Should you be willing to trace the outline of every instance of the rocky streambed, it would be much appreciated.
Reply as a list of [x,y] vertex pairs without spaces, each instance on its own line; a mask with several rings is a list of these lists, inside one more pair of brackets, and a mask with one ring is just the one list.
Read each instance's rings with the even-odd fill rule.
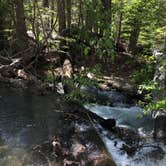
[[105,165],[112,166],[116,165],[111,156],[107,151],[100,137],[89,120],[83,112],[81,117],[80,110],[81,108],[75,105],[68,104],[63,101],[62,97],[56,94],[49,94],[42,96],[30,89],[21,92],[16,90],[12,90],[8,87],[1,85],[0,90],[0,161],[0,165],[7,166],[39,166],[37,165],[43,166],[47,165],[52,166],[68,166],[70,165],[75,166],[79,165],[83,166],[92,165]]
[[[151,115],[143,116],[141,108],[137,106],[135,100],[116,90],[104,91],[93,88],[82,88],[82,90],[90,94],[99,100],[107,101],[112,105],[87,104],[83,107],[73,103],[66,103],[63,99],[63,97],[55,93],[48,93],[43,95],[39,92],[34,91],[34,88],[27,89],[23,91],[17,91],[17,89],[11,89],[3,84],[0,88],[0,165],[13,166],[18,165],[22,166],[31,165],[36,166],[40,165],[59,166],[78,166],[112,166],[116,165],[121,166],[137,166],[156,165],[163,166],[166,160],[166,150],[164,140],[157,141],[153,139],[153,120]],[[104,104],[108,102],[100,102]]]

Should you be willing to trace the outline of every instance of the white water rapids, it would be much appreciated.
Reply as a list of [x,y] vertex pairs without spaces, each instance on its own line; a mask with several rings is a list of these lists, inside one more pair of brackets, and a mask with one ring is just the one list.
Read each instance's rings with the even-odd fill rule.
[[[142,138],[143,140],[142,142],[143,146],[139,149],[136,152],[133,156],[128,156],[125,152],[121,150],[121,148],[124,143],[124,141],[119,138],[117,138],[110,136],[110,132],[105,130],[106,129],[101,128],[101,126],[96,126],[96,129],[100,132],[98,132],[103,140],[108,150],[108,151],[112,156],[117,165],[118,166],[166,166],[166,146],[161,142],[157,142],[153,140],[152,133],[153,125],[153,121],[150,115],[144,116],[140,107],[133,106],[128,108],[122,107],[115,107],[105,106],[93,104],[87,104],[89,105],[85,105],[85,108],[105,119],[113,118],[116,119],[118,127],[119,126],[129,128],[136,130]],[[115,142],[117,142],[117,144],[115,147]]]

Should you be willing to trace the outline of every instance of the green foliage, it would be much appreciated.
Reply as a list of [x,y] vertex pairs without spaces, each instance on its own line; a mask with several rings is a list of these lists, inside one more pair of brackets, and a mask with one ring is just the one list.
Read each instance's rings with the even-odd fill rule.
[[97,64],[91,69],[87,69],[87,71],[92,72],[95,76],[97,78],[101,76],[102,74],[101,64]]
[[75,74],[72,79],[66,79],[64,83],[65,84],[70,88],[70,92],[67,94],[65,94],[65,97],[66,101],[70,102],[74,102],[82,104],[87,103],[91,101],[91,102],[95,102],[95,98],[87,93],[80,90],[81,86],[93,86],[97,85],[97,82],[94,80],[92,80],[84,76],[77,74],[77,75]]
[[166,106],[166,99],[162,99],[164,100],[154,101],[150,103],[144,107],[143,112],[146,114],[152,111],[165,110]]
[[[76,102],[82,104],[91,102],[92,103],[96,103],[97,101],[97,99],[92,95],[88,94],[88,93],[81,90],[82,85],[83,87],[87,87],[93,86],[97,87],[98,86],[98,82],[96,78],[100,76],[101,72],[101,68],[100,64],[97,64],[92,70],[88,68],[82,71],[78,74],[74,74],[72,79],[66,79],[64,83],[69,87],[70,87],[70,93],[66,94],[65,95],[66,100],[69,102]],[[88,73],[92,73],[94,74],[94,78],[93,79],[89,79],[87,76]]]
[[150,80],[152,80],[154,73],[154,69],[155,71],[154,66],[153,64],[145,64],[140,70],[135,72],[132,74],[132,78],[134,79],[135,83],[139,85],[143,83],[146,83]]
[[139,94],[142,94],[144,90],[145,91],[151,92],[152,90],[156,90],[158,88],[158,84],[154,82],[150,81],[149,82],[149,83],[139,85],[138,90]]
[[114,52],[113,39],[111,37],[107,36],[108,37],[104,37],[98,40],[97,42],[96,49],[97,55],[98,55],[100,59],[102,59],[106,57],[111,57],[111,58],[113,62],[115,54]]
[[44,81],[46,83],[53,83],[54,79],[55,81],[55,76],[51,73],[47,73],[46,77]]

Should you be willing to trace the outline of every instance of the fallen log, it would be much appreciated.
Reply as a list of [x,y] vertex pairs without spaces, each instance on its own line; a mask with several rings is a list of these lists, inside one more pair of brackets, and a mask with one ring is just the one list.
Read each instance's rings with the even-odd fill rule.
[[16,70],[20,67],[21,63],[21,59],[15,59],[8,65],[1,65],[0,68],[0,74],[5,77],[11,77],[11,78],[16,76],[17,74],[16,75]]

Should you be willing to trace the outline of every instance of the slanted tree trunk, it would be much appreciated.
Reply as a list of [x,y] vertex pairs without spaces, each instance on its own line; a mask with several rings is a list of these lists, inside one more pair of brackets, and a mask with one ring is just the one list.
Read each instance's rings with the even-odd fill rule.
[[71,27],[71,6],[72,8],[71,0],[66,0],[66,4],[67,14],[67,28],[70,29]]
[[16,15],[16,37],[18,41],[21,50],[22,50],[28,47],[27,35],[26,31],[27,32],[25,20],[24,11],[23,0],[15,0],[16,9],[15,7]]
[[58,17],[59,27],[59,35],[62,35],[63,37],[63,30],[67,29],[66,28],[66,22],[65,7],[65,0],[57,0]]

